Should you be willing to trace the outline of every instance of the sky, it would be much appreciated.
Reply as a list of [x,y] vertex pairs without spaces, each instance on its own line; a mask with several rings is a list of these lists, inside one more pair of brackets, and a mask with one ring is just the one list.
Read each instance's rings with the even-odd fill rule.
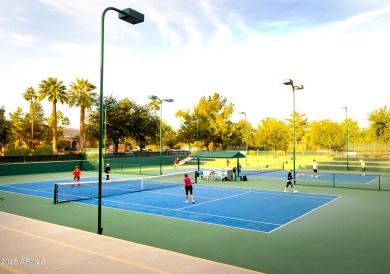
[[[179,110],[192,110],[202,97],[207,97],[217,93],[235,105],[232,121],[237,122],[245,117],[238,112],[245,112],[246,118],[254,128],[265,118],[288,119],[292,113],[295,96],[295,110],[308,118],[309,122],[327,119],[342,123],[346,117],[358,122],[360,128],[369,126],[368,114],[388,104],[390,51],[390,2],[386,0],[213,0],[175,0],[153,1],[114,0],[110,1],[78,0],[0,0],[0,81],[1,95],[0,106],[4,106],[7,113],[14,112],[18,106],[28,113],[28,102],[21,96],[30,86],[37,90],[40,82],[52,76],[62,80],[67,87],[78,78],[87,79],[97,87],[96,93],[100,93],[101,20],[103,11],[108,7],[114,7],[120,10],[130,8],[145,15],[144,23],[133,25],[118,19],[118,12],[107,11],[104,22],[104,95],[112,95],[119,99],[128,98],[142,105],[149,103],[148,95],[155,95],[162,99],[174,99],[173,103],[163,102],[163,119],[177,129],[181,120],[174,115]],[[79,109],[58,104],[57,108],[70,119],[71,127],[79,128]],[[295,85],[304,85],[304,89],[293,92],[291,86],[283,85],[283,79],[293,79]],[[51,114],[51,104],[45,100],[41,103],[47,116]]]

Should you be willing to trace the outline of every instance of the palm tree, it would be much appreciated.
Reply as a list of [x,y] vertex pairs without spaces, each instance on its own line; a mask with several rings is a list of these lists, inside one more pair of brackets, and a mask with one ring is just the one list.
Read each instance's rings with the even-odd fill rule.
[[153,111],[155,116],[157,116],[157,111],[161,110],[160,109],[160,102],[157,100],[151,100],[149,104],[148,103],[148,108],[152,111]]
[[31,125],[31,149],[34,149],[33,141],[34,139],[34,115],[35,103],[38,96],[37,95],[33,87],[29,87],[23,95],[23,98],[27,100],[30,104]]
[[76,106],[80,107],[80,145],[79,150],[82,151],[84,147],[85,137],[85,132],[84,128],[85,120],[85,110],[90,108],[94,102],[98,101],[98,94],[93,91],[97,88],[86,79],[80,79],[76,78],[76,82],[72,82],[70,85],[70,91],[68,94],[68,103],[70,107]]
[[53,151],[56,155],[58,153],[57,144],[57,138],[58,140],[57,131],[57,109],[56,111],[57,102],[65,103],[67,99],[66,92],[66,88],[63,84],[63,81],[58,81],[57,78],[50,77],[46,80],[42,80],[39,86],[38,95],[38,100],[41,101],[46,98],[50,102],[52,103],[52,112],[51,117],[53,124],[52,133],[53,131]]

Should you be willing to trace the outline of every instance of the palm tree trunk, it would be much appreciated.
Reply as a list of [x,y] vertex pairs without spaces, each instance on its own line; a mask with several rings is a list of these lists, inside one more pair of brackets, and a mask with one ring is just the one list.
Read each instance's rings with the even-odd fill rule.
[[34,149],[34,143],[33,145],[34,137],[34,106],[32,102],[31,107],[31,149]]
[[82,152],[84,147],[85,141],[84,123],[85,117],[85,107],[86,106],[82,105],[80,107],[80,146],[79,151]]
[[56,106],[56,100],[54,100],[52,106],[52,112],[53,126],[52,130],[53,136],[53,152],[54,154],[58,154],[57,143],[57,123]]

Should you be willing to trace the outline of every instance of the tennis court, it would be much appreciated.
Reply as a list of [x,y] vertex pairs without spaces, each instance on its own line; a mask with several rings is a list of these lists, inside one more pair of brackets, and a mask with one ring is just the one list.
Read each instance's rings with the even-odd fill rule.
[[[184,195],[180,187],[169,188],[108,197],[103,197],[102,219],[104,230],[103,234],[107,236],[226,264],[267,273],[380,273],[389,273],[390,267],[386,254],[390,253],[389,238],[390,221],[388,217],[389,199],[389,191],[370,191],[347,188],[321,187],[306,185],[297,185],[298,193],[283,193],[287,171],[272,173],[264,173],[262,178],[250,176],[247,181],[234,181],[200,180],[194,185],[196,205],[184,204]],[[1,211],[84,231],[97,232],[97,214],[96,199],[57,204],[53,203],[54,183],[69,182],[70,172],[62,173],[1,177],[0,197],[5,199],[0,204]],[[274,223],[281,225],[271,233],[230,226],[224,219],[222,224],[214,224],[208,221],[189,220],[183,219],[194,211],[206,216],[206,206],[210,207],[207,212],[214,221],[223,212],[225,217],[234,218],[233,213],[240,211],[240,219]],[[307,207],[308,196],[317,197],[337,197],[311,211]],[[281,218],[286,216],[289,210],[301,210],[299,206],[304,206],[306,214],[300,213],[298,217],[289,222]],[[35,231],[40,235],[62,235],[49,230],[40,230],[29,221],[25,226],[31,231]],[[97,176],[95,172],[83,172],[82,182],[96,180]],[[242,194],[242,198],[248,195],[249,199],[233,198],[231,191],[252,191],[252,194]],[[136,207],[139,203],[141,211],[124,210],[117,206],[122,203]],[[164,213],[171,211],[184,212],[184,217],[176,215],[167,217],[157,211],[161,207]],[[127,259],[130,255],[121,248],[114,251]],[[14,246],[15,241],[8,241],[15,250],[25,250],[25,245]],[[277,220],[268,221],[264,217],[273,211]],[[115,174],[115,179],[129,178],[127,174]],[[65,256],[77,258],[73,250],[70,255],[61,254],[62,261]],[[277,204],[283,202],[283,197],[292,201],[282,206]],[[149,257],[144,257],[138,252],[141,261],[149,261]],[[292,199],[305,199],[304,203],[298,204]],[[211,190],[214,196],[209,196],[202,190]],[[112,208],[109,204],[113,198],[117,208]],[[93,247],[106,247],[100,244],[89,244]],[[121,201],[115,200],[121,196],[128,198]],[[174,192],[170,194],[158,194],[162,191]],[[212,199],[209,203],[204,202],[205,198]],[[72,243],[79,243],[77,239],[72,239]],[[146,207],[151,208],[149,212],[144,212]],[[15,223],[17,229],[20,229],[19,223]],[[272,175],[272,179],[263,177]],[[279,179],[274,176],[280,174]]]
[[[313,211],[317,210],[338,198],[340,196],[302,193],[283,193],[282,191],[262,190],[246,188],[216,186],[201,184],[194,184],[195,204],[184,203],[184,195],[181,184],[182,174],[175,174],[167,176],[159,176],[127,180],[112,178],[109,183],[103,182],[102,203],[104,207],[186,220],[259,232],[270,233],[292,222]],[[55,185],[60,185],[55,196],[60,202],[71,201],[93,205],[98,205],[98,184],[91,182],[97,179],[92,177],[84,179],[80,186],[67,183],[69,181],[52,181],[24,183],[1,185],[0,190],[16,193],[53,199]],[[56,206],[66,207],[68,203],[63,203]]]
[[[372,175],[368,174],[365,176],[363,176],[359,173],[348,172],[344,173],[327,172],[319,173],[317,177],[312,177],[311,171],[307,170],[296,170],[296,177],[298,181],[309,181],[328,182],[332,182],[334,181],[348,183],[369,184],[377,181],[380,175]],[[247,175],[248,177],[259,178],[287,179],[287,170],[270,170],[270,172],[266,170],[262,170],[258,171],[249,169],[247,170],[243,169],[242,175]]]
[[[347,172],[335,172],[327,171],[319,173],[317,177],[312,175],[311,170],[298,169],[296,172],[296,185],[305,186],[335,187],[342,188],[364,189],[369,190],[383,190],[390,191],[390,176],[387,174],[377,174],[371,173],[364,176],[360,173],[345,171]],[[247,176],[248,180],[253,179],[273,179],[286,180],[287,175],[287,171],[281,171],[267,172],[267,169],[263,172],[258,172],[255,170],[242,170],[242,175],[248,174]]]

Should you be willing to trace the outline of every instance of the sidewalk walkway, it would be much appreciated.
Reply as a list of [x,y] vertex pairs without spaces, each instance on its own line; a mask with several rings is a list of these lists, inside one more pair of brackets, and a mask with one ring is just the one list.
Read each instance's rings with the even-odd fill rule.
[[237,267],[206,260],[156,248],[79,230],[6,213],[0,211],[0,273],[73,273],[135,273],[139,274],[148,273],[205,273],[238,274],[259,273]]

